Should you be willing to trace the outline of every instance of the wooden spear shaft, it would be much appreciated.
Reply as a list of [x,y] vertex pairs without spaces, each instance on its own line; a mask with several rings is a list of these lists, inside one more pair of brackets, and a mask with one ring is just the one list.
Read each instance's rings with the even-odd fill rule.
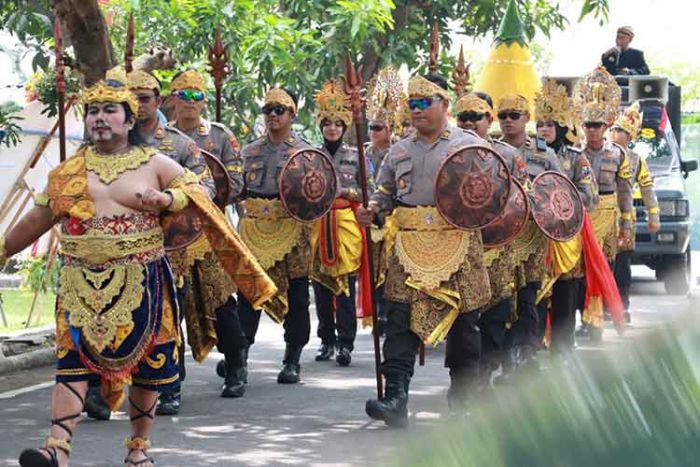
[[[362,100],[361,91],[362,79],[360,74],[361,70],[356,70],[348,52],[346,59],[345,91],[349,95],[351,103],[356,136],[359,164],[360,186],[362,194],[362,207],[367,209],[369,197],[367,182],[367,170],[366,157],[364,152],[363,129]],[[371,227],[365,227],[365,243],[363,247],[367,252],[369,267],[369,276],[371,299],[371,309],[375,363],[376,384],[378,399],[383,399],[383,382],[380,369],[381,359],[376,303],[376,286],[374,274],[371,234]]]
[[60,22],[60,18],[56,16],[54,22],[55,55],[56,81],[56,88],[58,99],[58,112],[59,134],[59,157],[61,162],[66,161],[66,151],[65,110],[65,66],[63,56],[64,51],[63,42],[63,37]]

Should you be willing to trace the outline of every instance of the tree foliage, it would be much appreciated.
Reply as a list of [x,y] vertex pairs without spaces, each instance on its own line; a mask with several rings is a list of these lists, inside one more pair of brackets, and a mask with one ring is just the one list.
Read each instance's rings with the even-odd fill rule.
[[[263,93],[272,84],[283,84],[299,94],[306,105],[300,117],[302,124],[310,124],[313,93],[326,79],[342,74],[341,60],[349,50],[362,65],[365,81],[385,64],[406,65],[412,71],[422,70],[427,64],[430,30],[434,21],[439,25],[443,50],[449,50],[450,32],[456,26],[469,36],[480,37],[496,30],[509,0],[364,0],[360,2],[351,0],[240,0],[225,2],[217,0],[100,0],[110,26],[110,34],[117,61],[123,60],[127,16],[132,12],[135,18],[137,55],[156,43],[173,47],[184,67],[205,68],[206,53],[218,27],[229,49],[231,73],[224,87],[224,120],[239,132],[251,129]],[[0,22],[3,28],[32,41],[39,55],[49,57],[52,15],[48,0],[21,0],[0,3]],[[551,30],[564,28],[568,23],[555,0],[517,0],[518,6],[526,26],[526,34],[532,38],[539,30],[547,36]],[[605,18],[608,0],[584,0],[580,17],[591,15]],[[443,53],[440,63],[442,73],[448,75],[454,60]],[[47,59],[36,59],[37,66],[46,67]]]

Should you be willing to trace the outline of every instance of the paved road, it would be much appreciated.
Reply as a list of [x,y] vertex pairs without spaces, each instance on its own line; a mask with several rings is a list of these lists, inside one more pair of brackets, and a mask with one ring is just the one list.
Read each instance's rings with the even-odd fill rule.
[[[188,369],[183,408],[178,418],[158,417],[151,451],[160,466],[269,465],[295,465],[328,466],[381,464],[404,445],[417,442],[438,424],[446,411],[445,393],[448,382],[447,372],[442,366],[443,348],[428,349],[426,366],[418,368],[412,384],[410,405],[413,426],[406,432],[391,430],[369,420],[364,413],[364,402],[375,390],[371,336],[364,331],[359,337],[351,368],[339,368],[333,363],[315,363],[312,358],[318,341],[314,337],[302,358],[303,385],[285,386],[275,384],[283,349],[282,328],[263,318],[258,341],[251,353],[248,392],[243,399],[226,400],[218,397],[220,380],[213,371],[219,355],[214,354],[201,365],[191,364]],[[0,391],[7,391],[8,381],[20,381],[24,385],[45,382],[44,386],[19,394],[4,392],[0,396],[0,465],[15,465],[16,456],[24,446],[40,446],[47,431],[51,369],[34,370],[32,375],[9,375],[0,380]],[[639,276],[633,287],[633,325],[624,337],[618,337],[610,330],[606,331],[605,349],[632,344],[636,336],[664,321],[677,317],[688,310],[688,297],[664,295],[662,284],[652,281],[649,272],[635,267],[635,274]],[[121,411],[109,422],[82,421],[74,441],[74,466],[121,466],[125,450],[119,446],[128,429],[128,416]],[[601,350],[583,345],[578,348],[582,355],[593,355]]]

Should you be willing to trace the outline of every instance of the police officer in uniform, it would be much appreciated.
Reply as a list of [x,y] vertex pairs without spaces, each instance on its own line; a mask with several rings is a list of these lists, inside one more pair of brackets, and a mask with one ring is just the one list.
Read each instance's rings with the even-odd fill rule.
[[[272,318],[285,326],[284,338],[286,345],[282,367],[277,380],[281,384],[293,384],[300,381],[300,360],[303,347],[308,343],[310,334],[309,299],[309,280],[310,252],[309,231],[306,225],[291,218],[280,201],[279,176],[288,158],[298,150],[312,147],[292,130],[292,124],[297,112],[297,98],[290,91],[280,88],[273,88],[266,94],[262,111],[264,115],[266,132],[263,136],[243,147],[245,190],[244,194],[245,214],[239,225],[241,237],[278,287],[277,301],[263,310]],[[248,347],[254,344],[260,318],[260,311],[252,309],[250,303],[241,295],[239,312]]]
[[[447,336],[446,366],[450,368],[451,385],[448,402],[452,411],[461,412],[468,391],[478,379],[481,349],[481,338],[477,323],[479,316],[478,310],[487,304],[491,297],[488,275],[483,263],[483,251],[480,232],[458,230],[445,221],[434,206],[435,177],[440,164],[451,152],[464,145],[486,143],[476,135],[448,124],[449,96],[445,80],[437,75],[415,76],[409,83],[409,101],[415,133],[392,145],[379,171],[377,186],[367,209],[358,209],[358,221],[368,226],[379,212],[392,213],[387,223],[396,227],[385,236],[385,242],[394,247],[386,249],[388,255],[385,288],[387,315],[381,370],[387,382],[384,398],[368,400],[365,408],[368,415],[391,426],[405,426],[407,422],[407,403],[409,386],[420,341],[432,345]],[[424,242],[429,239],[442,244],[444,254],[425,250]],[[458,266],[447,280],[440,280],[442,265]],[[424,293],[421,285],[436,292],[430,295]],[[448,296],[459,297],[456,304]]]
[[[647,228],[650,233],[656,233],[660,228],[660,222],[658,201],[654,189],[654,180],[650,173],[645,160],[630,148],[639,135],[642,123],[642,116],[639,110],[639,103],[634,103],[618,118],[612,128],[612,138],[614,142],[627,149],[627,155],[629,159],[630,170],[633,175],[633,183],[637,186],[647,214]],[[615,261],[614,273],[625,310],[625,320],[628,324],[632,320],[629,311],[629,302],[631,279],[631,261],[634,248],[635,233],[633,224],[629,241],[621,242]]]

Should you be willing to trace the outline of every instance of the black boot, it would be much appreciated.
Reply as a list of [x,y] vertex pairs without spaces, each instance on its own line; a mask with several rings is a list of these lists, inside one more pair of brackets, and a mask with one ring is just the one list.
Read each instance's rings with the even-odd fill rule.
[[319,348],[315,357],[315,361],[327,361],[331,359],[334,354],[334,345],[322,343],[322,344]]
[[181,403],[181,393],[169,394],[161,393],[159,397],[158,402],[156,409],[156,415],[169,415],[171,416],[179,414]]
[[242,378],[244,369],[242,365],[236,366],[231,359],[227,359],[225,364],[226,374],[222,388],[221,397],[228,398],[235,398],[242,397],[245,393],[246,387]]
[[384,421],[387,426],[403,428],[408,425],[408,414],[407,405],[408,395],[406,378],[400,377],[387,377],[386,382],[385,393],[382,400],[372,399],[367,400],[365,409],[368,416],[376,420]]
[[287,344],[283,361],[284,366],[278,375],[278,379],[277,380],[279,384],[294,384],[300,382],[300,358],[303,347]]
[[351,361],[351,352],[348,348],[344,347],[340,347],[338,354],[336,358],[336,361],[339,366],[346,367],[350,365]]
[[241,360],[242,362],[241,379],[245,385],[248,383],[248,369],[247,371],[248,364],[248,360],[249,346],[245,346],[241,348]]
[[516,370],[521,360],[521,350],[520,346],[513,346],[507,350],[502,366],[502,371],[500,375],[494,379],[494,383],[499,386],[512,384],[515,376]]
[[467,417],[470,415],[469,408],[469,401],[470,393],[474,387],[474,381],[466,375],[458,374],[454,374],[450,376],[451,383],[447,393],[448,410],[449,410],[449,418],[456,418]]
[[111,415],[111,411],[104,400],[101,395],[99,386],[89,386],[86,396],[85,403],[85,409],[87,416],[93,419],[105,421],[110,419]]

